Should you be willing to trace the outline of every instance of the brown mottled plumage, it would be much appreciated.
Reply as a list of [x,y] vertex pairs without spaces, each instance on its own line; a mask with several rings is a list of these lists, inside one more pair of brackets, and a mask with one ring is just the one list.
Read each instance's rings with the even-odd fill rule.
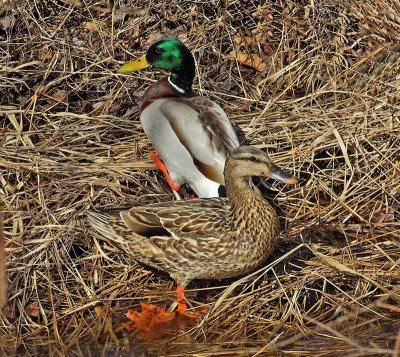
[[208,279],[234,277],[253,270],[267,258],[277,244],[279,235],[279,223],[277,215],[273,207],[249,186],[249,177],[254,176],[267,176],[291,184],[298,183],[294,177],[276,168],[264,152],[254,147],[243,146],[234,150],[232,154],[226,161],[224,173],[228,198],[195,199],[152,204],[120,211],[113,214],[105,213],[88,212],[88,217],[95,230],[140,262],[166,272],[183,288],[193,279],[203,278]]

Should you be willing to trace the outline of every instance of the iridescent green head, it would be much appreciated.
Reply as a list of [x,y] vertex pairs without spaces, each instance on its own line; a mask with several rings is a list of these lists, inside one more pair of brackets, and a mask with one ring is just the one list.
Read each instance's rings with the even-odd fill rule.
[[119,71],[121,73],[128,73],[151,65],[171,72],[170,80],[175,85],[186,92],[191,90],[193,79],[195,75],[195,68],[194,59],[191,53],[185,45],[180,41],[174,38],[165,38],[153,43],[145,55],[134,61],[123,66]]

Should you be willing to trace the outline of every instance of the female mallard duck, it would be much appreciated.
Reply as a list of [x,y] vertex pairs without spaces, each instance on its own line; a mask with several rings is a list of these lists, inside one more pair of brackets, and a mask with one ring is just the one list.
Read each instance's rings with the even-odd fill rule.
[[151,156],[166,177],[172,189],[179,190],[181,184],[186,183],[192,188],[199,197],[217,197],[221,191],[219,186],[224,184],[223,170],[225,161],[230,151],[239,146],[239,142],[235,132],[227,116],[220,106],[207,98],[201,96],[197,96],[192,93],[192,84],[195,74],[195,65],[193,56],[184,44],[175,38],[165,38],[152,44],[147,53],[133,62],[126,64],[120,68],[119,73],[128,73],[147,67],[151,65],[171,72],[170,76],[161,79],[146,90],[139,106],[140,119],[144,130],[164,164],[151,152]]
[[298,183],[296,178],[278,169],[264,152],[254,147],[242,146],[234,150],[226,161],[224,172],[227,198],[193,199],[160,203],[107,213],[88,212],[88,217],[93,227],[101,234],[141,263],[166,272],[177,282],[178,310],[183,311],[187,308],[183,298],[184,287],[193,279],[209,279],[233,277],[249,272],[263,262],[276,246],[279,234],[279,222],[277,214],[271,205],[252,189],[248,179],[252,176],[269,177],[290,184]]

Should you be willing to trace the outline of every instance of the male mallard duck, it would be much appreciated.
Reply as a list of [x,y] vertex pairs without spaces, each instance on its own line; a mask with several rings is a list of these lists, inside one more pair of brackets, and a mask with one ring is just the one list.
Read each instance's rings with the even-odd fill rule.
[[195,74],[195,65],[193,55],[182,42],[173,38],[165,38],[152,44],[147,53],[133,62],[126,64],[120,68],[119,73],[128,73],[147,67],[151,65],[171,72],[170,76],[161,79],[146,90],[139,106],[140,119],[144,130],[164,164],[151,152],[151,156],[166,177],[172,189],[179,190],[181,184],[186,183],[192,188],[199,197],[215,197],[219,196],[220,185],[224,185],[223,169],[225,161],[230,151],[239,146],[239,141],[233,128],[226,114],[218,104],[206,98],[192,94],[192,84]]
[[209,279],[234,277],[251,271],[265,260],[276,246],[279,234],[279,222],[277,214],[271,205],[252,189],[248,179],[252,176],[269,177],[290,184],[298,183],[296,178],[278,169],[264,152],[254,147],[242,146],[234,150],[226,161],[224,173],[227,198],[194,199],[157,203],[109,213],[99,213],[88,211],[88,217],[92,225],[97,231],[139,262],[168,273],[177,282],[178,310],[183,311],[187,308],[183,298],[184,287],[193,279]]

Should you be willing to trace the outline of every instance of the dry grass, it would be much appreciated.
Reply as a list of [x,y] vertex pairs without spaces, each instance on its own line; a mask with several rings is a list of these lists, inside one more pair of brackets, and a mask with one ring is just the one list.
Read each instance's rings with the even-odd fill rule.
[[[144,2],[126,1],[130,11],[123,8],[123,1],[19,0],[3,4],[0,19],[1,58],[0,63],[0,178],[8,284],[8,301],[0,314],[0,343],[5,353],[88,355],[84,345],[89,343],[101,351],[147,348],[150,354],[182,355],[184,349],[199,356],[271,354],[333,356],[400,355],[400,234],[399,215],[400,97],[399,4],[395,1],[293,1],[255,2],[251,1],[201,2],[146,2],[146,9],[138,11]],[[221,104],[235,124],[243,131],[248,142],[267,150],[277,163],[303,179],[301,186],[287,189],[278,184],[271,195],[285,221],[281,245],[263,268],[248,277],[213,283],[212,289],[202,291],[196,281],[190,286],[197,291],[188,296],[197,304],[210,299],[211,312],[183,337],[141,348],[121,326],[127,306],[136,308],[140,300],[166,304],[174,299],[173,282],[165,276],[149,272],[96,237],[83,217],[90,205],[98,208],[124,206],[174,198],[164,180],[149,159],[150,144],[141,129],[135,102],[150,82],[161,76],[157,71],[145,71],[129,76],[117,75],[118,66],[139,55],[156,37],[177,36],[193,50],[198,66],[195,89]],[[234,60],[237,51],[259,56],[267,66],[260,73]]]

